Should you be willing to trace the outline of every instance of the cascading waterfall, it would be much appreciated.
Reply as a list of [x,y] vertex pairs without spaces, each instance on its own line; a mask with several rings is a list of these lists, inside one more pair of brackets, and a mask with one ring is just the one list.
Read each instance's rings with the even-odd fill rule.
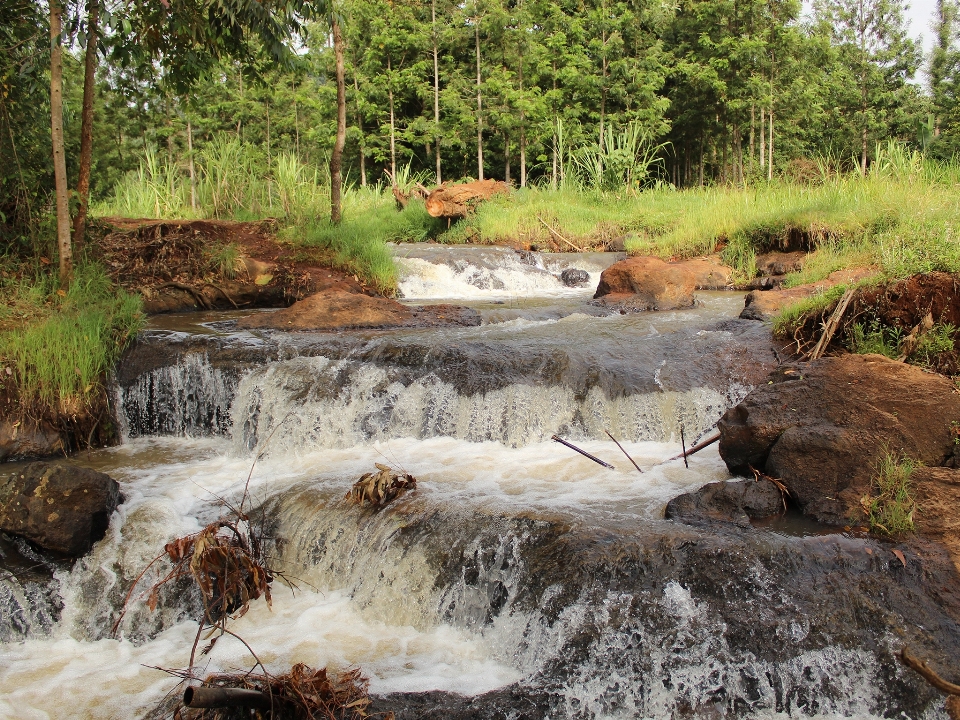
[[[585,290],[559,290],[559,261],[494,249],[415,248],[407,253],[422,293],[446,293],[431,278],[475,279],[486,298],[527,288],[537,301],[510,308],[523,318],[506,327],[501,310],[488,311],[481,329],[263,338],[219,362],[230,338],[176,345],[182,335],[148,338],[140,353],[162,346],[172,360],[120,374],[114,398],[126,431],[125,444],[76,460],[116,476],[126,497],[102,542],[73,566],[51,563],[46,573],[0,578],[0,717],[145,717],[176,683],[152,667],[184,667],[194,638],[199,601],[188,586],[165,587],[155,613],[136,597],[115,640],[109,633],[132,582],[170,539],[197,531],[247,494],[254,519],[263,523],[277,566],[297,585],[293,591],[276,582],[272,610],[260,601],[231,626],[273,671],[296,664],[362,667],[379,699],[374,708],[414,718],[418,701],[450,717],[611,718],[670,717],[942,717],[942,704],[890,663],[904,629],[944,616],[925,592],[922,573],[902,577],[910,601],[890,609],[889,570],[869,541],[837,535],[796,537],[770,532],[682,526],[662,518],[663,507],[673,496],[730,476],[713,448],[682,463],[658,464],[677,452],[681,426],[689,442],[710,429],[724,409],[742,398],[772,360],[755,329],[716,324],[728,306],[639,318],[584,315]],[[343,500],[353,482],[379,461],[417,475],[419,488],[378,513]],[[252,666],[248,649],[226,637],[202,660],[207,671]],[[560,433],[616,466],[608,470],[549,441]],[[612,432],[646,472],[639,474],[605,435]],[[543,304],[547,281],[560,299]]]

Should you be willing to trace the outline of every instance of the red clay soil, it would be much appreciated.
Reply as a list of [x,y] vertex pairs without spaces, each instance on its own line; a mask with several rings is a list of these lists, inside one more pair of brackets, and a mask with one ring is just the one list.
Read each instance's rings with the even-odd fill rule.
[[[276,240],[276,221],[240,222],[213,220],[166,221],[116,218],[103,218],[108,231],[95,247],[112,277],[128,290],[142,293],[148,313],[206,308],[227,309],[234,307],[285,307],[317,291],[335,290],[372,295],[378,294],[354,275],[335,268],[333,254],[323,249],[294,247]],[[211,252],[232,244],[248,262],[230,277],[212,261]]]

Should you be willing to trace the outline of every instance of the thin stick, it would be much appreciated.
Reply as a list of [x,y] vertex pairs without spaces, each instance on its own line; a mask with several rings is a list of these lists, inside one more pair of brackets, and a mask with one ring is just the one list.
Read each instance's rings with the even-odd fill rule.
[[693,446],[690,450],[674,456],[662,462],[664,463],[692,455],[717,442],[722,436],[718,433],[717,435],[711,438]]
[[573,248],[578,252],[583,252],[583,248],[579,247],[561,235],[549,225],[538,215],[537,218],[548,230],[551,234],[555,236]]
[[809,355],[808,360],[815,360],[821,357],[832,339],[841,320],[853,296],[855,289],[851,288],[846,290],[833,313],[831,315],[817,344]]
[[943,679],[930,668],[927,663],[912,655],[905,646],[900,654],[900,658],[903,663],[917,672],[924,677],[930,685],[942,691],[951,695],[960,696],[960,686]]
[[615,469],[614,466],[603,461],[581,449],[566,441],[554,434],[551,439],[566,446],[600,465],[610,469]]
[[682,455],[684,462],[686,468],[689,469],[689,465],[687,457],[687,453],[685,445],[685,441],[684,424],[681,422],[680,427],[681,442],[682,450]]
[[617,440],[612,435],[608,430],[604,430],[608,436],[620,449],[623,453],[630,461],[638,471],[638,472],[642,473],[643,471]]

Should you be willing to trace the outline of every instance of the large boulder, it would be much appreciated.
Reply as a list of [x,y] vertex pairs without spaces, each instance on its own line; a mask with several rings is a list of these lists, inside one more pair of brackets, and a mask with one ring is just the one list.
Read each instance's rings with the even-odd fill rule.
[[656,257],[643,256],[628,258],[612,265],[603,271],[594,297],[603,305],[629,310],[666,310],[689,307],[695,303],[693,292],[698,290],[726,288],[730,279],[730,269],[712,259],[702,258],[680,262],[666,262]]
[[879,459],[885,454],[903,455],[929,466],[940,466],[953,456],[954,422],[960,421],[960,396],[947,378],[877,355],[845,355],[802,364],[781,366],[770,377],[769,383],[752,391],[740,404],[728,410],[720,420],[720,454],[732,471],[750,477],[752,467],[782,481],[804,512],[823,522],[843,524],[858,512],[860,498],[869,490]]
[[265,328],[293,331],[330,331],[344,329],[363,329],[452,325],[476,326],[480,324],[481,318],[475,310],[458,306],[442,305],[422,307],[410,307],[388,298],[334,289],[312,295],[284,309],[267,313],[260,313],[241,319],[237,324],[242,328]]
[[20,467],[0,471],[0,530],[23,537],[41,547],[72,556],[84,555],[105,534],[110,518],[119,501],[119,485],[106,474],[89,469],[54,463],[35,462]]
[[784,500],[779,489],[767,479],[739,481],[724,481],[709,483],[695,491],[681,495],[671,500],[666,507],[664,517],[692,525],[706,526],[732,524],[744,528],[749,527],[751,518],[764,518],[784,510]]

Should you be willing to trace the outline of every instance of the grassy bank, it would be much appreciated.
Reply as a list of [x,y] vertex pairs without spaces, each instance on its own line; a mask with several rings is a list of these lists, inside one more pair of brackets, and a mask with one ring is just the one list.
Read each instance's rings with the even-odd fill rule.
[[441,242],[533,245],[563,249],[600,249],[619,239],[631,254],[653,254],[665,257],[689,257],[718,251],[742,281],[755,275],[755,255],[799,235],[816,250],[788,281],[788,286],[816,281],[843,267],[874,265],[889,279],[917,272],[960,270],[960,196],[956,191],[960,178],[960,165],[935,163],[893,144],[877,149],[877,160],[866,178],[857,174],[839,175],[824,169],[820,177],[803,184],[781,180],[747,187],[709,187],[677,191],[666,185],[646,191],[599,192],[572,185],[562,189],[528,188],[483,204],[474,215],[447,228],[445,223],[429,217],[417,201],[398,213],[391,192],[381,185],[365,188],[349,187],[344,195],[344,222],[336,228],[328,223],[329,197],[322,172],[298,164],[294,157],[281,157],[268,177],[236,141],[226,141],[200,160],[194,207],[184,177],[153,156],[146,157],[140,171],[119,185],[113,199],[95,208],[100,214],[173,218],[191,216],[249,219],[271,216],[282,218],[284,240],[292,244],[330,249],[339,263],[386,291],[396,284],[396,271],[385,242],[435,239]]
[[140,297],[125,293],[112,284],[102,268],[92,263],[78,266],[74,280],[67,291],[62,290],[53,274],[7,274],[0,281],[0,384],[13,412],[38,418],[50,414],[78,416],[87,413],[102,400],[106,374],[142,323]]

